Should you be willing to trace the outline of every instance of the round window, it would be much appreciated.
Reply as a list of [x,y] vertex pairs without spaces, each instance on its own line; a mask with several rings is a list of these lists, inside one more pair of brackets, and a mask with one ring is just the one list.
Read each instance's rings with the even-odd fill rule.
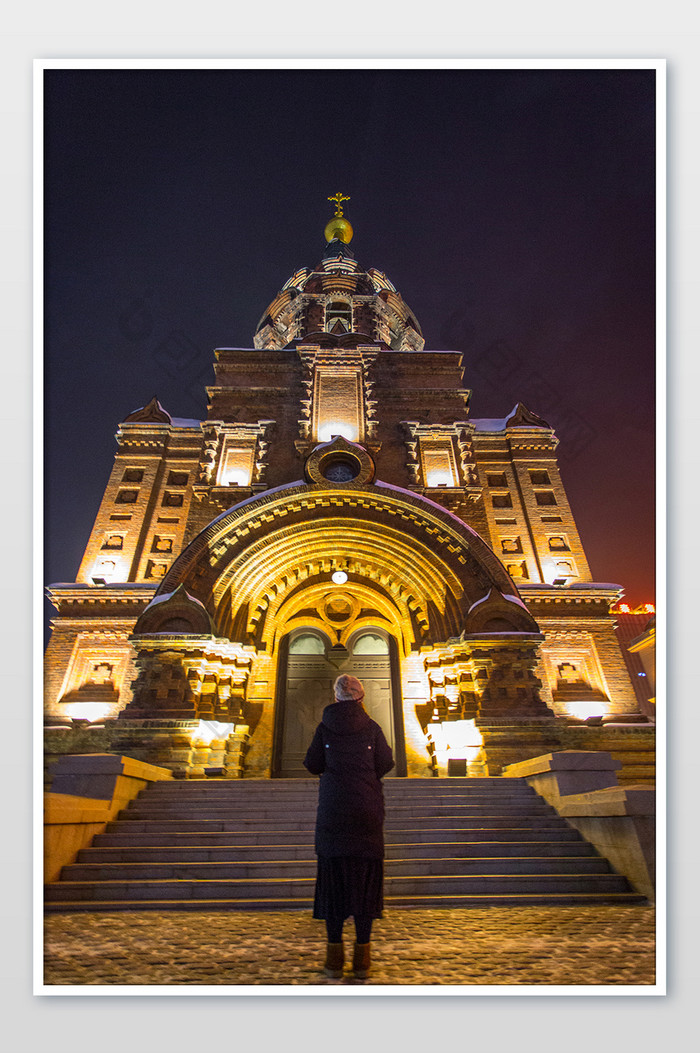
[[359,461],[352,457],[348,456],[334,456],[323,460],[320,467],[321,473],[326,480],[333,482],[349,482],[355,479],[359,475],[361,467]]

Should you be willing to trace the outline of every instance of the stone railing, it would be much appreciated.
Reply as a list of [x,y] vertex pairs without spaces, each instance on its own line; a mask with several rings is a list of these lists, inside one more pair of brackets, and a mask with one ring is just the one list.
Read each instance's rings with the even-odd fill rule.
[[96,834],[103,832],[110,821],[151,782],[172,778],[172,771],[115,754],[62,755],[52,768],[51,791],[44,795],[44,861],[46,882],[58,880],[62,867],[75,861],[80,850],[89,845]]
[[503,771],[504,776],[523,778],[603,856],[608,860],[617,872],[626,876],[633,888],[653,902],[655,898],[656,843],[655,804],[655,790],[647,786],[618,785],[617,772],[622,764],[605,752],[561,751],[509,765]]

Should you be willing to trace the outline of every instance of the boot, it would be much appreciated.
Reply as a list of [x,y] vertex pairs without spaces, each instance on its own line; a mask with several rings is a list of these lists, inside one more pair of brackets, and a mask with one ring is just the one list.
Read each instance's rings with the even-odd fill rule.
[[344,964],[344,947],[342,942],[338,943],[327,943],[326,959],[324,964],[323,971],[325,975],[331,978],[338,978],[342,977]]
[[355,942],[354,946],[353,963],[353,970],[355,978],[360,979],[366,979],[369,974],[371,966],[370,957],[370,943],[362,944]]

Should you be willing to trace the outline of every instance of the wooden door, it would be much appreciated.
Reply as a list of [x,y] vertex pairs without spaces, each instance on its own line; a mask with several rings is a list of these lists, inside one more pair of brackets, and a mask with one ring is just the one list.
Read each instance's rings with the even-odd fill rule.
[[[333,683],[340,674],[355,675],[363,684],[365,691],[364,706],[368,713],[381,727],[393,750],[395,743],[390,656],[387,649],[387,654],[350,654],[342,648],[328,649],[320,635],[310,632],[295,635],[287,659],[283,691],[280,700],[283,710],[281,722],[281,741],[278,752],[279,762],[276,774],[280,777],[309,777],[303,765],[304,757],[325,707],[334,701]],[[299,653],[305,646],[314,649],[317,653]],[[314,643],[314,637],[321,645]]]

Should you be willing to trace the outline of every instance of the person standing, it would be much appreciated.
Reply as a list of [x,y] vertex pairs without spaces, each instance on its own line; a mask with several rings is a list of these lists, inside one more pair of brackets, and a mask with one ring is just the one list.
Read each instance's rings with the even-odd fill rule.
[[342,935],[345,919],[353,917],[356,936],[353,955],[353,972],[356,979],[366,979],[370,971],[370,947],[372,922],[381,916],[383,907],[384,802],[381,778],[395,765],[392,751],[379,724],[369,717],[363,706],[364,690],[362,683],[354,676],[340,675],[334,683],[335,702],[325,708],[303,762],[309,773],[321,776],[315,832],[317,867],[313,917],[326,920],[327,948],[323,972],[334,979],[342,976],[345,958]]

